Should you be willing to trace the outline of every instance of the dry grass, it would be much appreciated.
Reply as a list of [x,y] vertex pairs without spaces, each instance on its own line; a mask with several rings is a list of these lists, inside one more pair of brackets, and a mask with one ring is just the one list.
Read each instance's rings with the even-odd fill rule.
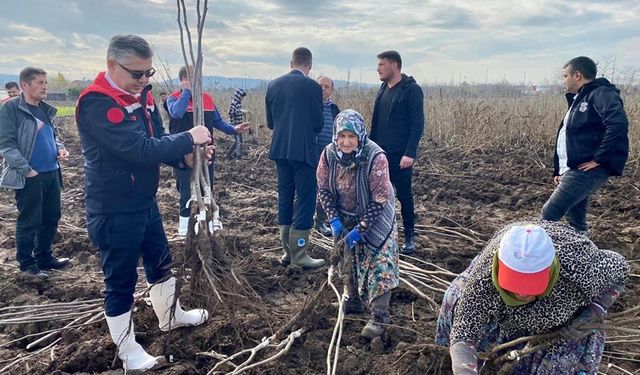
[[[507,95],[503,97],[475,95],[442,95],[442,91],[428,89],[425,97],[426,131],[423,142],[431,142],[438,147],[453,148],[468,152],[492,149],[504,150],[523,149],[529,150],[544,160],[550,159],[558,127],[566,109],[566,101],[561,93],[530,96]],[[360,112],[369,124],[371,117],[375,95],[377,88],[359,90],[355,89],[337,91],[334,99],[341,109],[351,108]],[[629,161],[636,165],[640,155],[640,95],[623,96],[629,121],[630,153]],[[263,126],[260,130],[260,138],[268,140],[271,134],[265,126],[264,91],[252,90],[245,100],[244,107],[250,111],[252,121]],[[232,92],[228,90],[216,94],[216,102],[224,117]]]

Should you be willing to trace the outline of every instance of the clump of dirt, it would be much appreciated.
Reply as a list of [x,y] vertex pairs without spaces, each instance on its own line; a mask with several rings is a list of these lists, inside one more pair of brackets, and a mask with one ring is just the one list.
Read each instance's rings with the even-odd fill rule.
[[[178,196],[171,168],[163,167],[158,197],[175,264],[183,285],[181,301],[187,307],[213,306],[211,319],[200,327],[184,328],[168,333],[161,332],[152,309],[141,299],[136,302],[134,317],[138,340],[151,354],[171,356],[174,362],[157,374],[206,374],[217,360],[197,353],[212,351],[228,355],[253,346],[282,328],[318,290],[326,278],[326,269],[306,271],[294,267],[284,268],[277,263],[281,252],[279,244],[275,168],[264,145],[249,145],[247,156],[239,160],[217,159],[216,164],[216,201],[220,205],[224,230],[218,234],[219,244],[254,294],[239,293],[232,303],[218,304],[215,297],[190,288],[190,270],[184,267],[188,246],[177,236]],[[416,203],[418,246],[415,256],[460,273],[497,229],[512,221],[538,217],[540,209],[553,190],[549,157],[533,157],[525,150],[495,150],[473,151],[439,149],[427,144],[422,149],[414,177],[414,194]],[[13,192],[0,191],[0,307],[47,304],[101,298],[103,285],[98,252],[87,238],[83,197],[83,160],[73,121],[67,118],[60,126],[72,158],[64,165],[63,217],[54,250],[55,255],[73,257],[73,266],[64,271],[52,272],[49,280],[42,281],[18,272],[15,261]],[[449,374],[450,363],[446,351],[432,345],[437,314],[428,303],[406,289],[400,288],[393,292],[391,304],[392,323],[382,338],[369,342],[358,335],[368,318],[368,314],[346,316],[337,373],[344,374]],[[635,259],[640,249],[640,190],[636,174],[612,179],[592,200],[589,218],[594,242],[601,247],[616,250],[629,259]],[[11,369],[11,373],[50,374],[94,373],[109,374],[121,367],[105,323],[101,321],[78,330],[66,330],[53,350],[33,357]],[[337,313],[328,303],[322,316],[315,320],[312,329],[296,341],[286,356],[251,373],[304,374],[325,372],[326,355]],[[63,326],[64,322],[51,321],[29,324],[0,326],[0,345],[28,334]],[[27,338],[0,348],[0,368],[26,353],[25,347],[34,338]],[[617,308],[640,305],[637,278],[632,278]],[[310,250],[314,256],[328,258],[325,251],[315,246]],[[232,143],[221,138],[217,146],[224,151]],[[632,372],[639,368],[636,363],[622,362]],[[632,262],[632,273],[639,274],[640,263]],[[454,229],[465,236],[453,235],[441,228]],[[139,279],[140,291],[145,287],[142,270]]]

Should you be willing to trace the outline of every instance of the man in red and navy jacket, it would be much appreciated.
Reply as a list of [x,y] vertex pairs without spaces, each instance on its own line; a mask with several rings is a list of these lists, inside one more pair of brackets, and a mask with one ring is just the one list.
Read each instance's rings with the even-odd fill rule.
[[[167,97],[166,108],[170,118],[170,123],[169,127],[171,135],[190,130],[193,126],[193,105],[191,88],[187,73],[187,67],[183,66],[179,71],[178,76],[180,81],[181,89],[174,92]],[[208,94],[203,92],[202,97],[202,102],[204,113],[204,124],[212,133],[214,128],[230,135],[242,134],[248,130],[251,124],[248,121],[234,126],[223,120],[215,105],[213,98]],[[179,222],[178,235],[186,235],[191,210],[188,203],[192,195],[190,182],[192,169],[175,168],[176,182],[176,186],[180,194],[179,203]],[[214,170],[214,163],[209,164],[209,173],[213,186]],[[212,226],[220,228],[221,223],[212,223]],[[193,68],[190,67],[190,75],[193,76]]]
[[135,340],[131,317],[136,280],[138,259],[142,258],[147,281],[152,286],[149,293],[153,308],[160,322],[160,329],[164,331],[182,326],[202,324],[208,317],[207,311],[199,309],[184,312],[176,300],[175,316],[170,313],[174,298],[176,281],[170,272],[171,258],[156,199],[159,176],[159,164],[164,163],[184,168],[194,145],[209,144],[212,137],[206,127],[198,126],[188,131],[168,136],[164,132],[159,111],[150,92],[149,79],[155,72],[152,66],[152,51],[146,40],[131,34],[111,38],[107,54],[107,71],[99,73],[93,84],[84,91],[78,100],[76,118],[85,160],[85,188],[88,232],[91,240],[100,250],[102,268],[105,280],[105,314],[110,333],[126,370],[147,370],[157,366],[163,358],[150,356]]

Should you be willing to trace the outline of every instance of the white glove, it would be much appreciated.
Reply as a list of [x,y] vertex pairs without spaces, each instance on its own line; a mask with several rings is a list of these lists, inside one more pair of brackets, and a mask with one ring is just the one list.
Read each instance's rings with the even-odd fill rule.
[[454,375],[478,375],[478,368],[477,351],[474,345],[467,341],[459,341],[450,346],[450,353],[452,364],[452,370]]

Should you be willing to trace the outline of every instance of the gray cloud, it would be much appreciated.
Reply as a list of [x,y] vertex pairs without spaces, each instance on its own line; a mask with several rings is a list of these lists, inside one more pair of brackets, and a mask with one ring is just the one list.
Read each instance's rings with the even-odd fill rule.
[[430,27],[450,30],[453,29],[476,29],[479,25],[475,15],[471,11],[461,8],[453,6],[447,6],[435,10],[428,21]]
[[[466,0],[376,0],[350,1],[326,0],[248,0],[237,2],[223,1],[210,2],[205,31],[205,74],[269,77],[281,74],[287,70],[291,51],[302,44],[314,52],[314,70],[337,77],[345,77],[348,71],[376,83],[376,54],[385,49],[396,49],[402,54],[406,72],[430,81],[438,77],[458,76],[461,70],[471,79],[484,80],[488,67],[497,79],[506,76],[521,77],[525,69],[534,80],[552,76],[558,64],[576,55],[616,56],[620,62],[637,61],[637,37],[640,33],[640,3],[634,0],[574,2],[558,0],[485,0],[481,2]],[[114,34],[131,33],[142,35],[154,44],[160,56],[174,73],[182,63],[174,0],[80,0],[57,3],[46,0],[7,1],[0,17],[0,73],[12,73],[28,64],[38,64],[50,71],[58,71],[75,78],[92,75],[104,68],[104,56],[109,38]],[[190,25],[195,25],[194,15],[190,13]]]

